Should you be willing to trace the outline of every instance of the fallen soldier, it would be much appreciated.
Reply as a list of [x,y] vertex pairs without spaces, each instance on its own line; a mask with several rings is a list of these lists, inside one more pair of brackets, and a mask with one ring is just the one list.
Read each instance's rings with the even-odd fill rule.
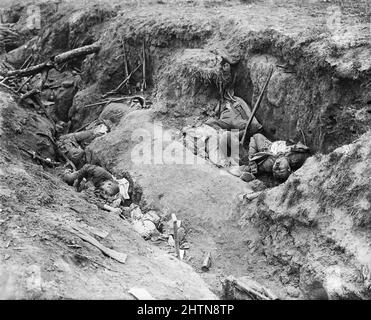
[[[100,195],[106,202],[105,204],[95,203],[99,208],[119,214],[123,211],[118,207],[121,203],[121,192],[119,183],[108,171],[101,167],[95,165],[85,164],[80,170],[73,172],[65,172],[62,177],[63,181],[70,185],[75,185],[77,191],[79,192],[85,187],[81,185],[84,178],[87,182],[91,182]],[[107,205],[108,201],[110,203],[115,203],[112,205]]]
[[104,123],[98,125],[92,129],[66,134],[61,136],[57,144],[58,149],[71,161],[72,161],[77,168],[81,168],[85,163],[90,162],[86,154],[85,150],[86,146],[90,144],[94,139],[103,135],[110,131],[110,127],[106,120],[104,120]]
[[[258,176],[264,174],[272,174],[274,178],[280,181],[284,181],[288,178],[292,171],[296,170],[302,166],[305,161],[310,155],[308,147],[301,143],[289,145],[284,141],[278,141],[272,142],[263,135],[259,133],[252,135],[249,144],[248,157],[247,161],[241,157],[241,153],[237,157],[235,154],[234,162],[242,165],[235,166],[227,171],[247,182],[254,180]],[[231,135],[231,144],[239,144],[239,140],[235,134],[235,136]],[[225,149],[221,148],[222,152]]]
[[[182,133],[186,140],[187,148],[192,149],[199,155],[204,158],[208,158],[214,164],[221,167],[225,167],[231,165],[236,166],[240,163],[233,161],[240,154],[232,154],[238,152],[238,148],[231,149],[229,144],[231,130],[238,132],[238,137],[241,140],[248,121],[251,115],[251,110],[244,100],[234,95],[232,89],[226,89],[220,106],[221,114],[219,119],[210,119],[203,125],[197,128],[185,128]],[[262,126],[254,116],[248,131],[249,136],[262,130]],[[220,152],[220,148],[225,148],[229,152]],[[213,139],[213,143],[207,143],[212,141]]]
[[[221,130],[220,129],[229,131],[232,130],[240,130],[242,134],[251,115],[251,111],[248,105],[242,98],[235,96],[232,89],[227,89],[224,94],[223,100],[220,104],[220,115],[219,119],[210,119],[204,124],[208,125],[217,130]],[[250,126],[251,130],[255,132],[262,130],[262,126],[255,117],[254,117]]]

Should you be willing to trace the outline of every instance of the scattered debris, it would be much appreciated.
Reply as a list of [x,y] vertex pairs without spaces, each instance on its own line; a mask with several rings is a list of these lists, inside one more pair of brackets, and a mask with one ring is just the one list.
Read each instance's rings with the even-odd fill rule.
[[257,198],[262,192],[253,192],[255,193],[244,194],[243,193],[240,197],[241,200],[247,199],[246,200],[250,201]]
[[128,292],[132,295],[138,300],[155,300],[155,298],[153,298],[151,294],[150,295],[146,289],[134,287],[135,288],[131,288]]
[[255,281],[250,279],[246,277],[236,278],[232,276],[228,276],[222,283],[223,290],[225,299],[252,300],[278,300],[277,296],[272,293],[272,292]]
[[211,252],[208,252],[205,257],[202,265],[201,270],[205,272],[209,271],[209,270],[211,266]]
[[137,219],[133,221],[133,227],[136,232],[142,237],[147,240],[151,238],[153,235],[157,235],[159,233],[155,225],[152,221],[140,219],[141,220],[138,220]]
[[179,250],[179,259],[182,260],[184,259],[185,253],[187,251],[183,250]]

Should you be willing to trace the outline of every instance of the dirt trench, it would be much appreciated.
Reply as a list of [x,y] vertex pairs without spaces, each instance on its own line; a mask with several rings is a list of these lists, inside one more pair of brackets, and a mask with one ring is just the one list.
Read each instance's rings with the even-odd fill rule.
[[[67,19],[65,13],[54,16],[54,25],[45,25],[36,41],[39,45],[39,59],[64,50],[97,41],[101,44],[100,52],[70,66],[81,70],[81,86],[70,107],[77,111],[72,120],[73,131],[99,118],[107,118],[115,122],[112,132],[94,141],[89,147],[100,164],[116,175],[127,170],[144,191],[141,206],[144,211],[155,210],[167,221],[173,212],[185,224],[190,249],[186,252],[188,263],[198,272],[214,293],[222,296],[220,280],[231,274],[238,277],[247,275],[271,289],[281,298],[339,299],[350,298],[369,298],[369,264],[370,241],[367,236],[370,199],[366,190],[369,180],[355,182],[329,169],[331,161],[343,171],[366,164],[354,174],[358,177],[369,171],[369,151],[361,151],[352,163],[345,163],[336,148],[352,143],[370,129],[370,85],[369,44],[360,32],[347,33],[345,29],[339,39],[334,39],[324,23],[320,8],[296,8],[278,6],[269,29],[262,15],[268,9],[264,2],[250,5],[248,12],[241,7],[201,8],[198,13],[185,7],[183,12],[159,6],[146,10],[131,8],[116,12],[106,8],[81,9]],[[154,132],[153,122],[161,122],[161,128],[176,131],[187,125],[199,125],[214,114],[218,101],[218,80],[221,58],[231,60],[236,94],[252,105],[256,100],[270,68],[274,69],[272,80],[257,116],[269,139],[306,142],[314,154],[330,154],[312,157],[306,165],[283,185],[263,191],[259,198],[249,202],[242,195],[261,190],[260,184],[247,184],[207,164],[195,165],[175,165],[162,159],[162,164],[135,165],[131,157],[132,151],[139,142],[132,139],[133,132],[139,128]],[[144,95],[151,104],[149,110],[131,111],[127,102],[92,107],[88,105],[101,99],[101,95],[115,88],[125,76],[124,53],[131,71],[141,62],[143,43],[146,57],[147,90],[143,93],[137,90],[143,76],[140,68],[129,81],[131,93]],[[339,203],[336,208],[331,208],[336,184],[345,181],[344,189],[353,195],[349,204]],[[199,269],[207,251],[212,251],[213,264],[210,272],[204,273]],[[295,18],[287,21],[282,30],[279,15],[291,12]],[[325,196],[318,194],[314,196],[305,189],[334,190]],[[86,35],[85,16],[90,17],[92,32]],[[362,244],[361,254],[351,244],[352,240]],[[338,223],[342,216],[351,219],[345,224]],[[368,141],[366,134],[355,146]],[[323,176],[334,181],[326,186]],[[310,241],[305,247],[301,242],[309,237]],[[54,44],[68,44],[62,48]],[[320,207],[312,206],[318,200]],[[100,18],[95,18],[92,9]],[[172,142],[166,141],[165,148]],[[328,235],[330,229],[336,231]]]

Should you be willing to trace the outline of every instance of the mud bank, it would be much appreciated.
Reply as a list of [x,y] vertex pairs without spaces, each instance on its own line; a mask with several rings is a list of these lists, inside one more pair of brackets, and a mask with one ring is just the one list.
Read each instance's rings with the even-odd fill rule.
[[[2,236],[0,240],[0,299],[135,299],[127,292],[133,287],[145,288],[155,299],[216,299],[201,278],[189,266],[143,240],[132,228],[131,224],[114,215],[101,210],[87,201],[88,195],[77,193],[60,179],[53,170],[46,170],[41,166],[30,162],[30,157],[17,148],[25,145],[32,149],[36,145],[29,145],[32,140],[29,136],[44,128],[26,122],[21,126],[28,129],[28,135],[17,134],[9,124],[13,125],[26,112],[15,103],[10,94],[0,91],[0,132],[1,136],[0,155],[0,228]],[[128,255],[126,263],[122,264],[103,255],[101,251],[81,239],[69,231],[70,226],[78,226],[90,232],[99,231],[100,236],[95,238],[104,245]],[[33,118],[42,119],[39,114]]]

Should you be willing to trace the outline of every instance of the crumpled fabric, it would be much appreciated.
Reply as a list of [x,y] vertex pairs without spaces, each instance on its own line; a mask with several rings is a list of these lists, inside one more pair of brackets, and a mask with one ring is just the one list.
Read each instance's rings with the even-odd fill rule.
[[119,184],[120,194],[125,200],[130,199],[130,197],[128,193],[129,188],[130,184],[128,180],[124,178],[120,179],[115,179]]
[[269,151],[272,155],[286,154],[286,153],[290,152],[291,149],[290,146],[287,146],[286,141],[276,141],[271,144]]
[[107,133],[108,132],[108,128],[105,124],[101,124],[99,125],[95,128],[94,129],[94,134],[97,135],[103,135]]

